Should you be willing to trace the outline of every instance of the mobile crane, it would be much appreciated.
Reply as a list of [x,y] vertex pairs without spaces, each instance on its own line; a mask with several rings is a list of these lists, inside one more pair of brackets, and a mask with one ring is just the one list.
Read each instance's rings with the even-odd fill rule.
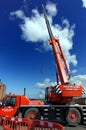
[[[86,99],[84,98],[85,99],[83,103],[82,102],[82,95],[84,88],[81,86],[77,86],[74,84],[70,84],[69,80],[70,78],[70,71],[63,53],[60,43],[59,39],[54,37],[45,11],[43,4],[42,7],[46,23],[50,38],[49,42],[53,49],[55,57],[56,65],[58,69],[57,79],[57,85],[55,86],[50,86],[46,88],[45,93],[45,103],[43,103],[38,100],[31,100],[27,98],[25,94],[24,95],[20,95],[10,94],[5,97],[0,108],[0,117],[11,116],[9,117],[15,116],[19,116],[27,118],[34,119],[34,118],[46,120],[63,123],[72,124],[70,125],[86,124]],[[77,105],[75,101],[74,104],[70,104],[73,99],[73,97],[81,97],[79,102],[79,99],[77,103]],[[60,80],[60,84],[59,82]]]

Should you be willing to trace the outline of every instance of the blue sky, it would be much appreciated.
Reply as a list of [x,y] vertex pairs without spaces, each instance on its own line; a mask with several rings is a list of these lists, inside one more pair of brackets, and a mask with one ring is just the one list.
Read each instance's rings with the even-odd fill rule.
[[55,74],[55,65],[54,58],[52,50],[52,48],[50,47],[48,42],[49,38],[44,19],[41,7],[41,4],[44,4],[52,29],[54,35],[59,37],[61,42],[62,47],[71,71],[71,82],[79,84],[82,84],[85,88],[86,86],[86,62],[85,58],[86,54],[86,0],[71,0],[73,1],[65,0],[52,0],[48,1],[44,0],[14,0],[16,1],[8,0],[1,0],[0,3],[0,77],[3,83],[6,84],[7,88],[7,93],[11,92],[14,93],[22,94],[23,92],[23,88],[26,87],[27,91],[27,96],[31,97],[32,98],[37,98],[41,97],[42,98],[44,94],[44,88],[49,85],[54,85],[56,81]]

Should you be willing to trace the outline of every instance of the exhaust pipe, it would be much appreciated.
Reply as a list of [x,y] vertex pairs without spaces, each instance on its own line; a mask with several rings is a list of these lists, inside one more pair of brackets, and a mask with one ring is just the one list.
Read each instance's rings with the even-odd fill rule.
[[24,96],[26,96],[26,88],[24,88]]

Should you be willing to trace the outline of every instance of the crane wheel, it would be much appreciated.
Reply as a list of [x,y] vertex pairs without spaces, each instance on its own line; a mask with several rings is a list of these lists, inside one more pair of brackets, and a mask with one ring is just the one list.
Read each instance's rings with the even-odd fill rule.
[[80,124],[81,120],[81,115],[78,109],[74,108],[69,108],[66,113],[66,120],[69,125],[76,125]]
[[41,119],[41,116],[39,110],[36,108],[31,108],[27,109],[24,115],[24,117],[32,120],[37,119]]

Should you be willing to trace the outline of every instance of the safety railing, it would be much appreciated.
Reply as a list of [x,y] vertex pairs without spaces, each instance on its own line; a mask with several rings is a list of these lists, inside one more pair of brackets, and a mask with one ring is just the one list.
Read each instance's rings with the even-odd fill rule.
[[31,126],[32,126],[32,130],[64,130],[64,128],[61,124],[52,122],[45,121],[39,120],[34,120]]
[[52,122],[45,121],[39,120],[34,120],[32,121],[25,118],[10,117],[6,117],[3,123],[3,130],[64,130],[64,128],[61,124]]
[[29,120],[25,118],[9,117],[6,117],[3,123],[3,130],[30,130],[31,125],[30,120]]

